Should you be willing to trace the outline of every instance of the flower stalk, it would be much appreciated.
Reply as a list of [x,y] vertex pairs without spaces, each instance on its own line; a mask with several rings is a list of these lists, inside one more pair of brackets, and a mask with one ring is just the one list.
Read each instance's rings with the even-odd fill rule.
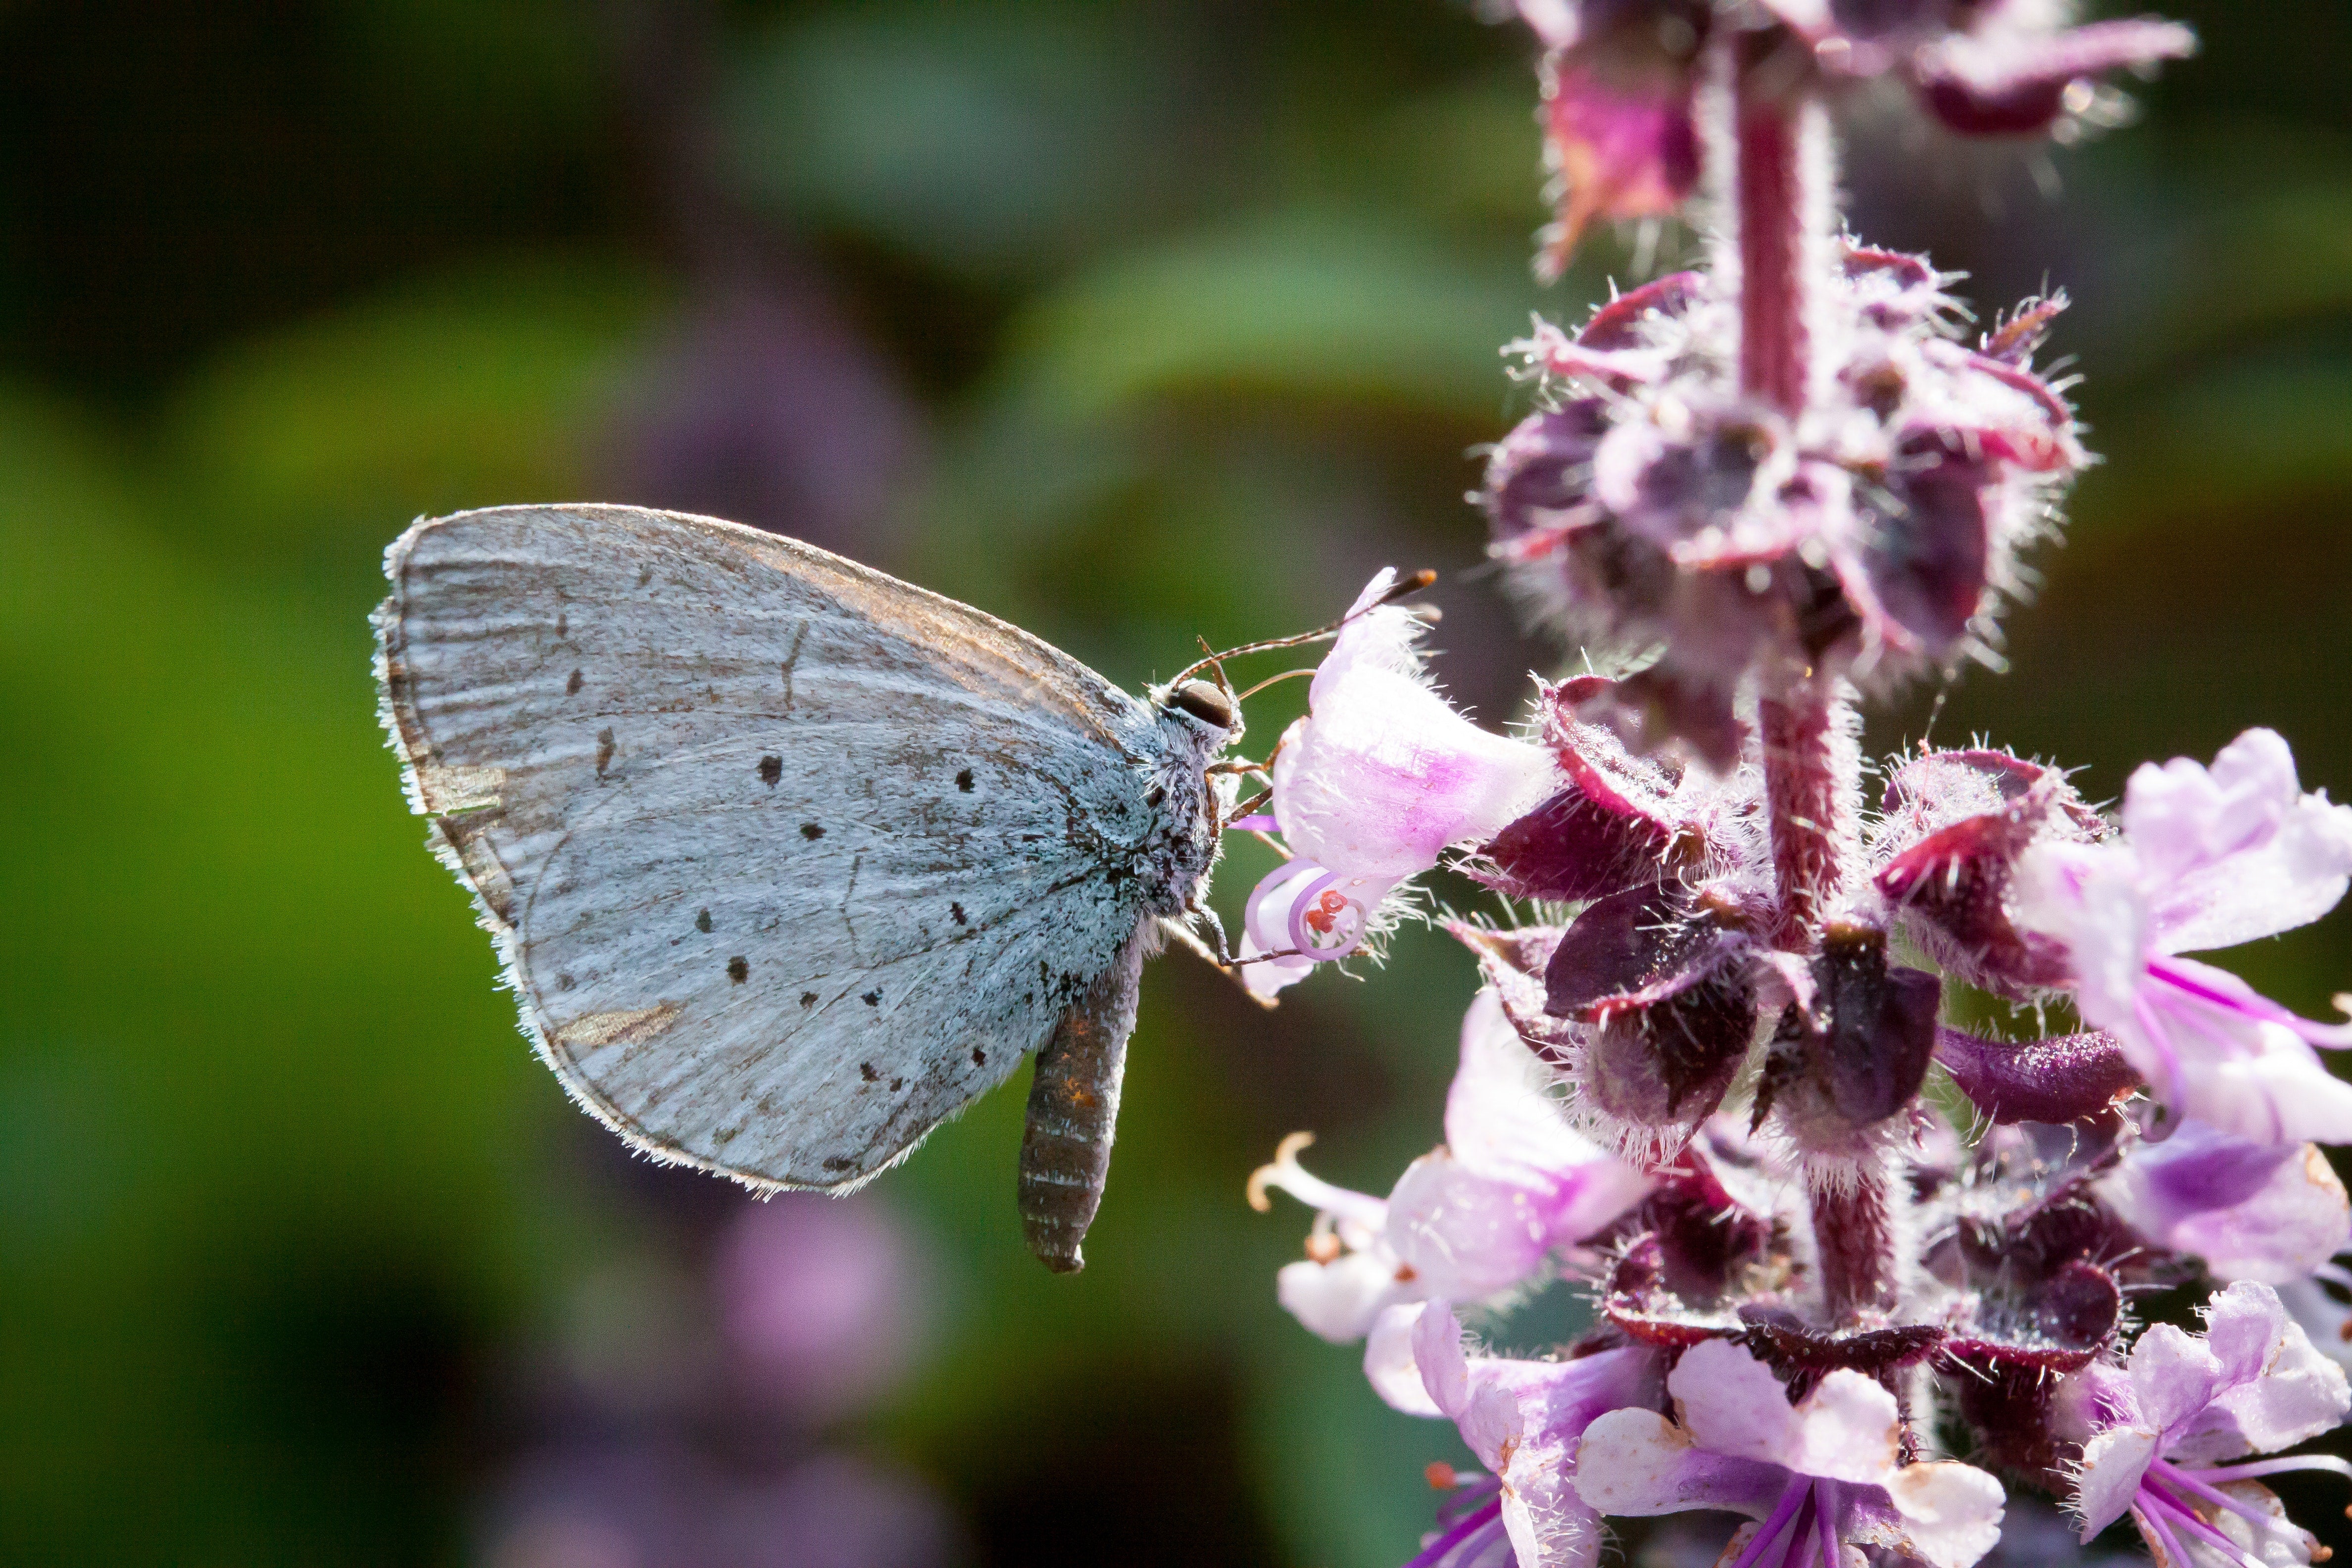
[[1790,951],[1809,951],[1819,946],[1822,923],[1842,891],[1843,847],[1852,840],[1859,816],[1859,773],[1851,739],[1853,724],[1849,702],[1827,682],[1800,679],[1779,694],[1759,700],[1758,710],[1771,858],[1777,893],[1776,920],[1779,945]]
[[1814,348],[1816,278],[1825,279],[1825,254],[1834,236],[1829,185],[1832,178],[1826,110],[1784,33],[1770,29],[1733,32],[1723,45],[1730,58],[1733,220],[1739,282],[1739,381],[1742,389],[1793,420],[1809,409]]
[[[2352,1046],[2352,1025],[2302,1018],[2197,957],[2315,921],[2352,891],[2352,809],[2303,789],[2284,740],[2252,730],[2212,759],[2141,767],[2112,816],[2091,808],[2059,768],[1981,746],[1892,758],[1878,799],[1864,798],[1858,703],[1987,650],[1994,620],[2084,454],[2069,405],[2034,363],[2064,297],[2026,300],[1970,342],[1932,264],[1845,236],[1835,204],[1832,100],[1863,78],[1897,79],[1950,131],[2009,135],[2050,130],[2089,76],[2188,54],[2187,30],[2151,19],[2070,29],[2019,0],[1836,7],[1783,0],[1519,0],[1545,47],[1543,125],[1564,189],[1544,267],[1597,220],[1652,217],[1701,188],[1714,195],[1712,264],[1615,294],[1574,331],[1546,324],[1514,346],[1538,405],[1493,449],[1482,494],[1496,558],[1600,670],[1543,686],[1520,739],[1479,730],[1427,686],[1402,610],[1367,610],[1337,644],[1273,766],[1271,818],[1297,857],[1253,894],[1244,941],[1265,994],[1376,947],[1411,881],[1447,860],[1504,898],[1504,921],[1446,919],[1481,970],[1439,1148],[1412,1163],[1385,1199],[1336,1188],[1299,1168],[1295,1140],[1254,1181],[1315,1207],[1305,1258],[1280,1271],[1280,1301],[1323,1338],[1360,1342],[1371,1388],[1400,1411],[1453,1421],[1486,1473],[1442,1512],[1413,1568],[1591,1568],[1607,1518],[1711,1509],[1747,1516],[1722,1559],[1738,1568],[1880,1560],[1970,1568],[1999,1540],[2010,1479],[2066,1500],[2092,1532],[2128,1517],[2164,1563],[2284,1567],[2325,1556],[2259,1478],[2350,1463],[2283,1453],[2352,1414],[2347,1272],[2352,1204],[2315,1142],[2352,1143],[2352,1089],[2319,1054]],[[1544,1360],[1484,1355],[1462,1330],[1560,1281],[1591,1294],[1597,1327]],[[1945,1020],[1948,984],[2033,1006],[2061,1001],[2083,1026],[2042,1040],[1991,1039]],[[2204,1330],[2129,1321],[2128,1297],[2202,1282]],[[1933,1459],[1943,1416],[1969,1432],[1974,1463]],[[1957,1116],[1924,1091],[1937,1060],[1966,1105]]]
[[1895,1206],[1904,1200],[1882,1165],[1809,1172],[1810,1202],[1825,1315],[1833,1326],[1851,1329],[1883,1318],[1898,1305],[1895,1274],[1898,1220]]

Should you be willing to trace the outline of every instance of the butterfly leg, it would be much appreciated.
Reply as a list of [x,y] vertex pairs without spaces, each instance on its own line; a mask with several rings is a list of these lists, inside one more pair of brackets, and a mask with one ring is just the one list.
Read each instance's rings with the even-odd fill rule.
[[1196,900],[1187,906],[1187,914],[1203,921],[1214,936],[1216,951],[1221,965],[1230,967],[1236,962],[1229,939],[1220,918],[1213,909]]
[[1019,1166],[1018,1198],[1026,1240],[1033,1253],[1055,1272],[1076,1272],[1084,1266],[1080,1244],[1098,1207],[1107,1180],[1127,1047],[1137,1015],[1139,981],[1147,944],[1139,928],[1078,1002],[1068,1009],[1036,1058]]
[[1277,1007],[1277,999],[1250,992],[1241,977],[1240,967],[1245,961],[1219,950],[1227,947],[1224,932],[1213,913],[1204,909],[1195,911],[1208,916],[1218,935],[1219,947],[1213,948],[1182,921],[1172,918],[1162,918],[1160,922],[1160,929],[1166,935],[1234,982],[1252,1002],[1263,1009],[1272,1011]]

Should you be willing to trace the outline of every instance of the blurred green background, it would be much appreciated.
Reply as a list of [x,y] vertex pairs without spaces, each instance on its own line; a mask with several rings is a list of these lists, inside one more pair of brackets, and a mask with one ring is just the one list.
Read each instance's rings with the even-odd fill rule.
[[[1409,1557],[1429,1516],[1422,1463],[1461,1455],[1449,1429],[1387,1414],[1347,1351],[1308,1338],[1272,1300],[1307,1215],[1248,1212],[1242,1179],[1294,1127],[1318,1130],[1317,1169],[1376,1192],[1434,1141],[1469,966],[1424,931],[1367,984],[1320,977],[1268,1017],[1179,956],[1151,973],[1109,1194],[1080,1278],[1052,1279],[1021,1249],[1010,1194],[1022,1095],[1001,1091],[856,1202],[835,1298],[805,1211],[766,1221],[721,1184],[629,1161],[531,1061],[459,889],[423,851],[375,725],[365,623],[383,546],[413,516],[516,500],[601,499],[717,511],[851,552],[1029,626],[1131,686],[1223,642],[1325,619],[1381,563],[1439,566],[1448,688],[1498,721],[1556,653],[1521,639],[1482,571],[1472,449],[1525,411],[1495,352],[1537,309],[1572,321],[1634,262],[1638,235],[1602,236],[1554,290],[1530,282],[1529,235],[1543,219],[1528,39],[1447,0],[903,0],[712,5],[541,0],[17,0],[0,6],[0,720],[8,1005],[0,1030],[0,1553],[11,1562],[206,1564],[1268,1563],[1373,1568]],[[2013,675],[1964,674],[1934,722],[2075,763],[2102,797],[2142,758],[2209,753],[2250,722],[2287,732],[2311,784],[2352,795],[2352,129],[2342,83],[2352,21],[2332,0],[2192,5],[2207,50],[2138,92],[2145,124],[2054,153],[1931,139],[1895,105],[1863,105],[1848,173],[1860,232],[1969,270],[1986,312],[2049,279],[2077,300],[2057,332],[2100,451],[2037,602],[2011,617]],[[2352,922],[2342,917],[2239,956],[2252,979],[2311,1014],[2352,980]],[[1937,694],[1914,690],[1874,722],[1881,749],[1918,735]],[[807,1370],[871,1352],[877,1372],[818,1400]],[[1298,700],[1286,687],[1251,715],[1270,736]],[[1229,907],[1263,867],[1243,854],[1220,888]],[[782,1343],[822,1318],[846,1338]]]

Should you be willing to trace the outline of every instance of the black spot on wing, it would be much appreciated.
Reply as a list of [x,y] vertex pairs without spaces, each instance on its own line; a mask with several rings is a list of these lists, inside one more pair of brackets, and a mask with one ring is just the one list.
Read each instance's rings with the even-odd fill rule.
[[738,955],[728,960],[727,972],[732,984],[742,984],[748,978],[748,960],[745,956]]
[[951,902],[950,913],[954,922],[960,926],[968,924],[968,918],[960,902]]
[[617,748],[614,729],[607,728],[598,731],[598,750],[595,765],[597,776],[604,777]]
[[709,933],[713,929],[713,921],[707,907],[698,912],[695,921],[696,928],[701,932]]
[[641,567],[636,584],[639,588],[644,588],[651,583],[654,574],[654,568],[648,564]]
[[878,989],[863,994],[860,999],[870,1007],[877,1006],[882,995]]
[[814,823],[806,823],[801,826],[800,831],[805,839],[813,841],[822,838],[826,831],[821,825]]
[[968,767],[959,771],[956,776],[956,783],[959,790],[964,793],[971,793],[975,787],[973,771]]
[[771,754],[762,756],[758,765],[758,773],[762,782],[772,789],[780,780],[782,769],[782,758],[778,755]]
[[567,680],[565,689],[567,695],[576,695],[584,686],[584,677],[582,668],[573,668]]
[[877,1081],[879,1078],[878,1072],[871,1063],[862,1062],[859,1067],[861,1077],[866,1082]]
[[976,1047],[971,1049],[971,1058],[975,1066],[985,1066],[986,1060],[986,1055],[983,1049]]
[[830,1156],[824,1159],[822,1163],[824,1168],[829,1171],[837,1171],[848,1169],[854,1163],[850,1158],[840,1156]]
[[819,999],[818,994],[812,992],[803,992],[799,998],[801,1005],[804,1008],[814,1006]]

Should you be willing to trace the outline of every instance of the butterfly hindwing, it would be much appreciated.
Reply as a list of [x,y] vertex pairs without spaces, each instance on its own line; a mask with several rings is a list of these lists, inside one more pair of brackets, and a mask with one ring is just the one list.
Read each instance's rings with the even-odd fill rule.
[[762,1184],[851,1184],[887,1164],[1037,1047],[1135,934],[1144,915],[1135,883],[1104,870],[1153,826],[1144,782],[1166,759],[1150,710],[1053,648],[991,617],[797,542],[716,521],[621,507],[501,508],[420,523],[387,552],[393,594],[377,615],[388,725],[407,763],[413,804],[434,816],[436,847],[474,888],[539,1048],[575,1096],[642,1148]]

